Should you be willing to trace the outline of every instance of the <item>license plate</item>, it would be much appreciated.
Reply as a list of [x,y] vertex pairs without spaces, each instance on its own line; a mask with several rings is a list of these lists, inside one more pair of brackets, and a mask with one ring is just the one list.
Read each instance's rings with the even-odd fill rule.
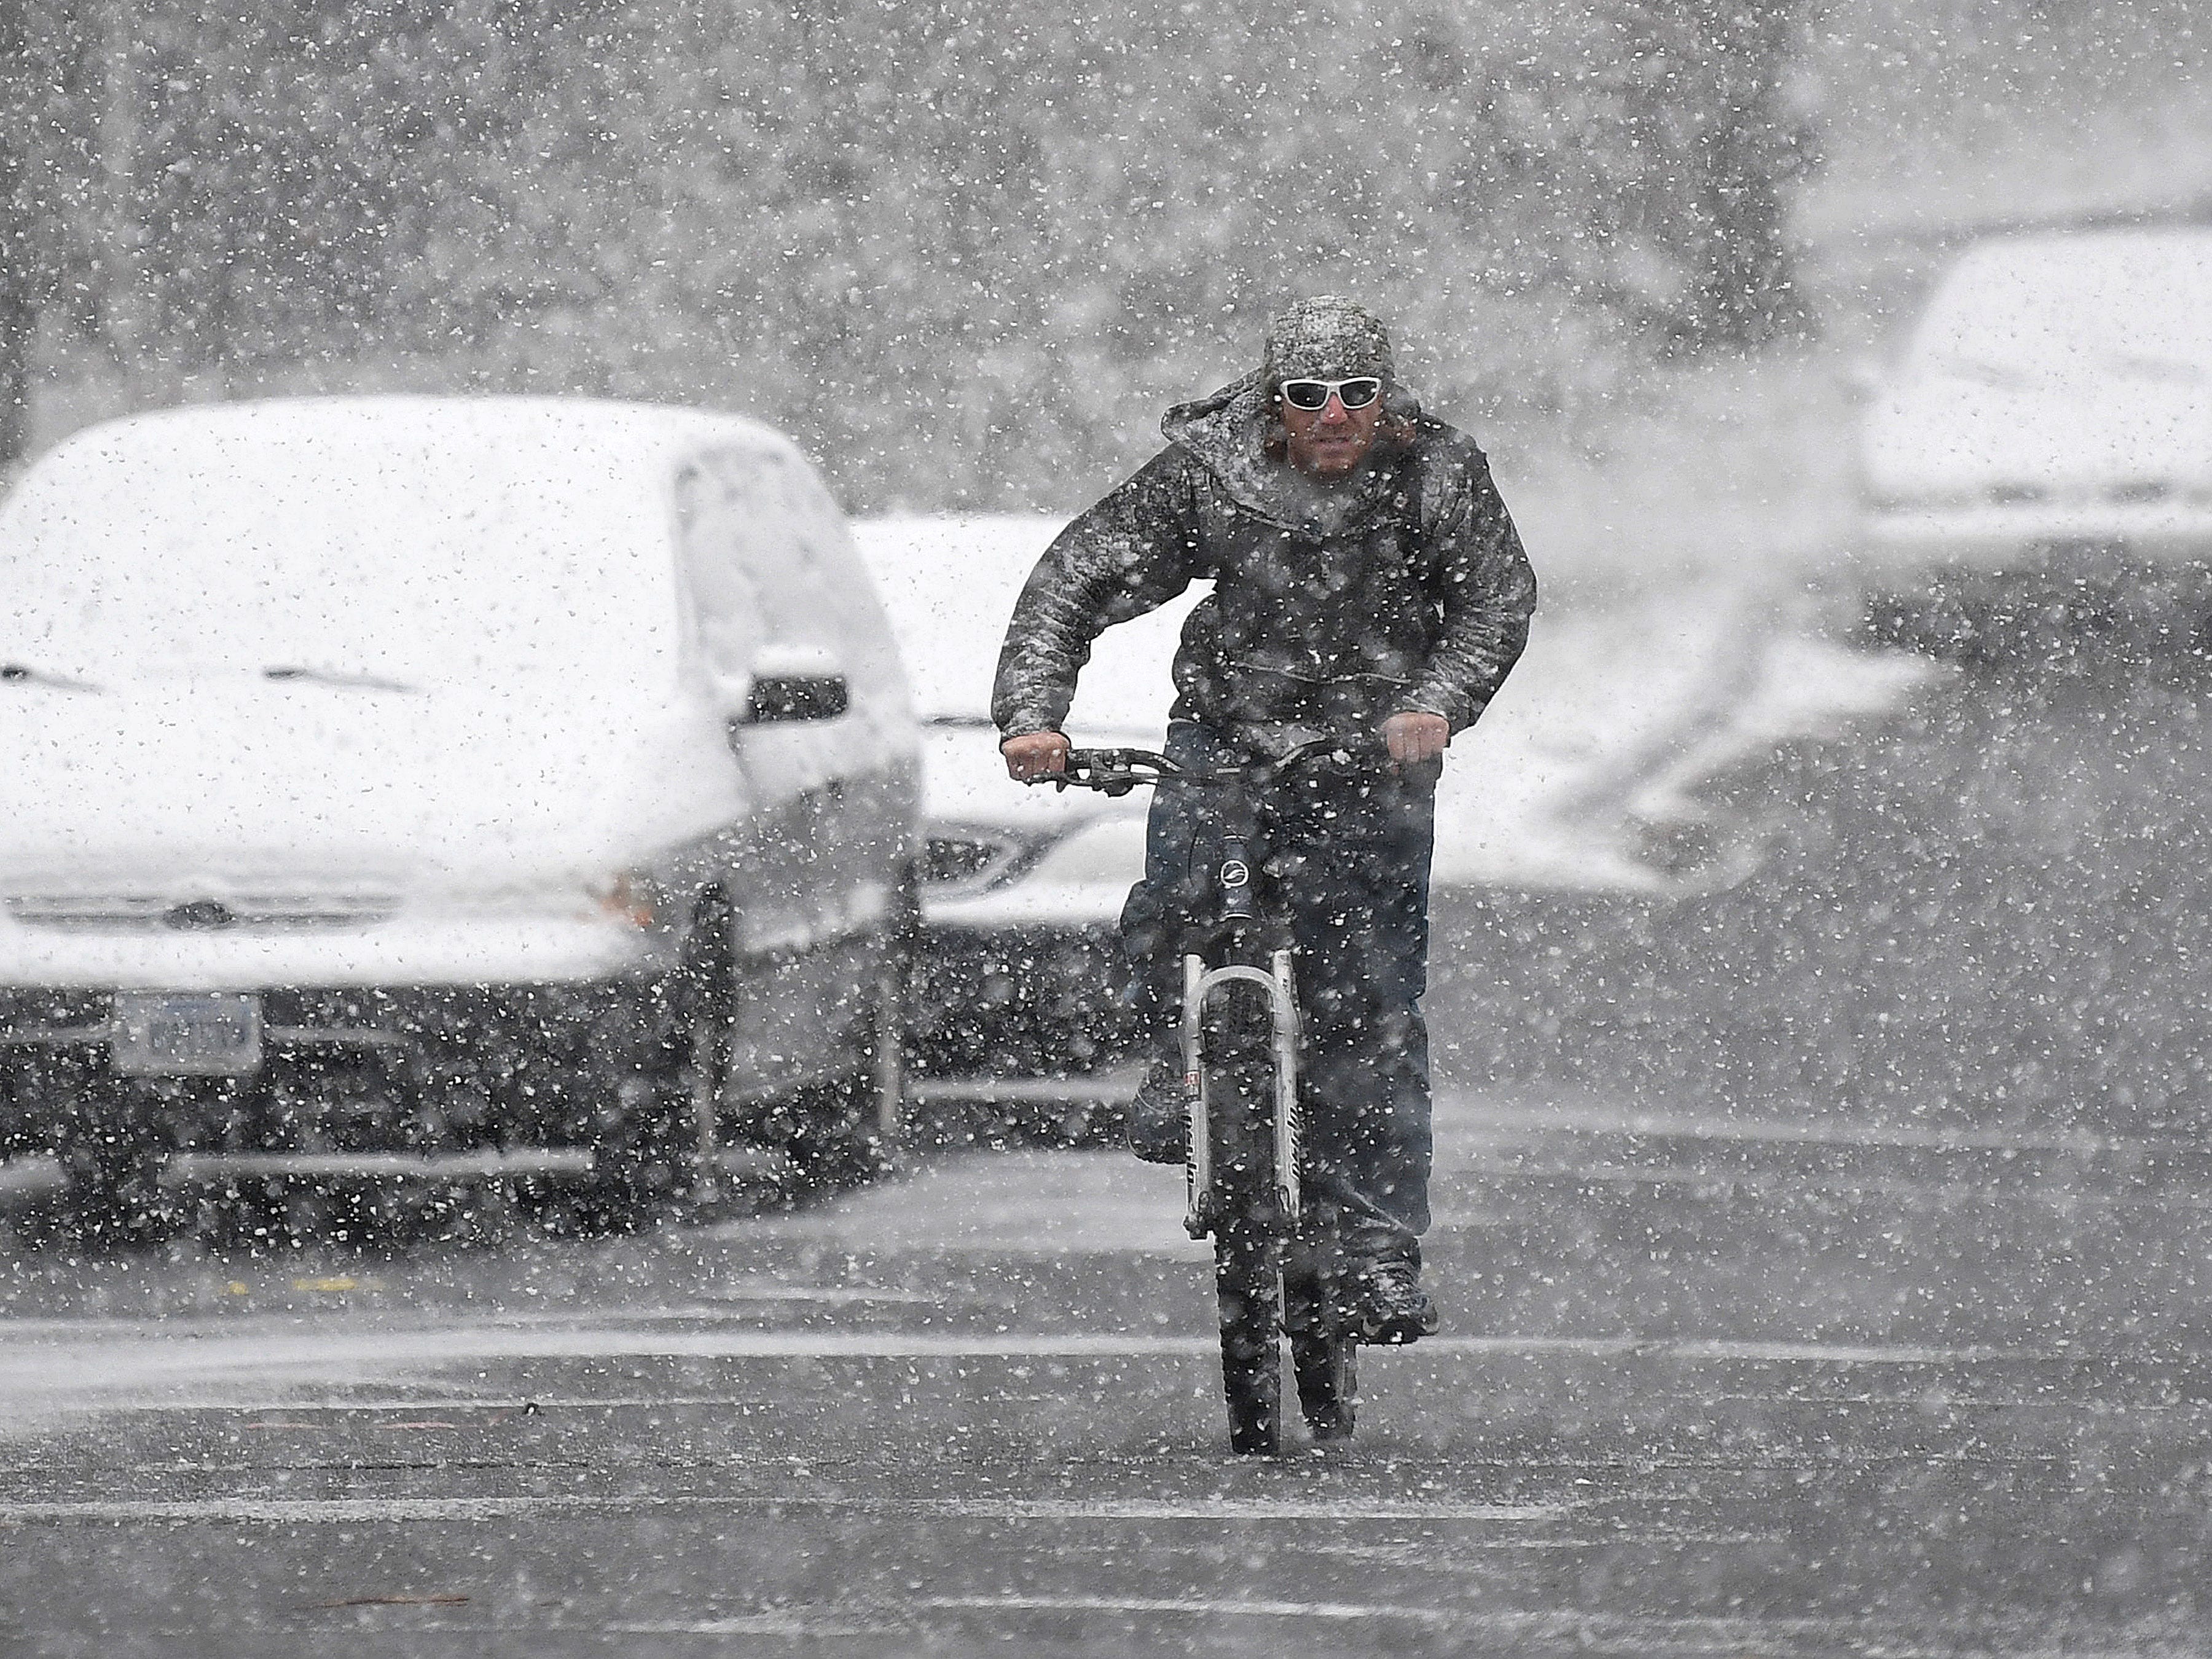
[[217,994],[120,993],[116,996],[110,1038],[111,1065],[117,1073],[137,1075],[249,1075],[259,1070],[263,1051],[262,1000],[255,994]]

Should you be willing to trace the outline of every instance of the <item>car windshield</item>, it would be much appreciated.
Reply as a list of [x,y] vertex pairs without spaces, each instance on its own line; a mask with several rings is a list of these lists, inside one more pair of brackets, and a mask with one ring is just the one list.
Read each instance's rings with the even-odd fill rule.
[[2124,238],[2018,248],[1987,247],[1967,258],[1938,293],[1917,337],[1916,356],[1929,368],[1997,384],[2073,383],[2093,379],[2197,383],[2212,378],[2212,236]]
[[555,427],[504,434],[381,421],[258,422],[214,416],[204,424],[173,420],[80,439],[43,461],[0,514],[1,659],[105,684],[137,678],[229,673],[369,691],[545,675],[635,680],[653,662],[674,663],[676,617],[666,511],[635,455],[599,450]]

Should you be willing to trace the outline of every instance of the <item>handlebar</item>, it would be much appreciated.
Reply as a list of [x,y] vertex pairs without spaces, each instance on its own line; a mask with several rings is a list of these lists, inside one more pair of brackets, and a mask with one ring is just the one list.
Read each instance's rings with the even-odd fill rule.
[[1125,795],[1139,785],[1183,780],[1186,771],[1164,756],[1152,751],[1131,749],[1068,749],[1061,771],[1035,775],[1024,781],[1030,785],[1049,785],[1062,792],[1072,787],[1091,788],[1114,798]]
[[1261,786],[1275,781],[1300,767],[1328,757],[1346,762],[1384,752],[1379,741],[1322,736],[1297,744],[1281,755],[1243,766],[1204,769],[1184,767],[1158,752],[1128,748],[1069,749],[1063,771],[1036,775],[1024,781],[1031,785],[1049,784],[1061,792],[1071,787],[1094,789],[1112,798],[1125,795],[1138,786],[1223,787],[1238,783]]

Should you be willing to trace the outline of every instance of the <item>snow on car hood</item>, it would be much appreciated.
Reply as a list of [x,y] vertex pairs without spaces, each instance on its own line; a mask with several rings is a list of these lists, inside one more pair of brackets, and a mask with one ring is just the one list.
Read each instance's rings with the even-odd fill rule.
[[1931,374],[1910,382],[1869,410],[1863,431],[1867,483],[1878,493],[1898,495],[1976,493],[1999,485],[2039,486],[2059,493],[2135,483],[2201,483],[2212,480],[2212,380],[2142,378],[2016,385],[1987,384],[1964,376]]
[[136,682],[99,691],[21,684],[0,687],[0,775],[8,778],[9,810],[0,816],[0,892],[165,890],[273,882],[295,890],[492,890],[599,876],[740,815],[742,780],[710,713],[678,701],[566,699],[549,684],[409,692],[246,678]]

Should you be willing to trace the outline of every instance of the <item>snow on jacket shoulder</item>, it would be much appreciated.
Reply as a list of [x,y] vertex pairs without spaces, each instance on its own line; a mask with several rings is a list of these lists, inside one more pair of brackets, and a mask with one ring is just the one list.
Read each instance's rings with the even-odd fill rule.
[[1018,597],[999,662],[992,714],[1005,735],[1060,728],[1093,641],[1106,627],[1157,609],[1198,580],[1215,586],[1186,623],[1175,665],[1176,716],[1224,728],[1243,722],[1288,722],[1333,730],[1370,729],[1395,711],[1434,712],[1457,731],[1474,722],[1524,647],[1535,579],[1480,448],[1468,435],[1427,416],[1415,416],[1411,442],[1379,446],[1354,478],[1337,486],[1318,484],[1266,453],[1256,374],[1170,412],[1163,424],[1170,446],[1063,531],[1041,558]]

